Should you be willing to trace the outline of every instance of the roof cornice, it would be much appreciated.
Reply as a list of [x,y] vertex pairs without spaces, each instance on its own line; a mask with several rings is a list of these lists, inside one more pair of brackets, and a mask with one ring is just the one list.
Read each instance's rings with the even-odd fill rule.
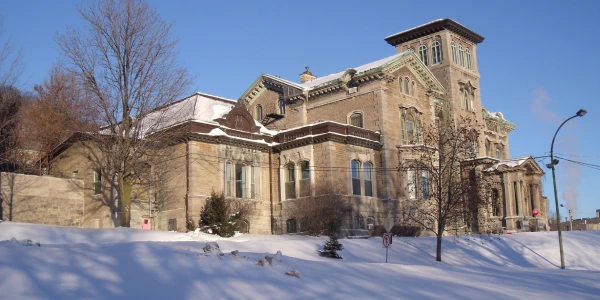
[[447,18],[428,23],[415,28],[400,32],[389,36],[385,38],[386,42],[393,46],[412,40],[438,32],[444,30],[449,30],[464,37],[470,41],[476,44],[483,42],[484,37],[478,34],[452,19]]

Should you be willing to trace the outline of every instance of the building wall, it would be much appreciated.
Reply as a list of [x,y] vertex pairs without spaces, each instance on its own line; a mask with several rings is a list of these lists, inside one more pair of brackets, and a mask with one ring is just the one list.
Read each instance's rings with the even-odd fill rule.
[[82,223],[84,219],[84,198],[83,181],[75,179],[65,179],[46,176],[38,176],[10,173],[0,173],[1,205],[1,219],[20,222],[77,227],[82,227]]

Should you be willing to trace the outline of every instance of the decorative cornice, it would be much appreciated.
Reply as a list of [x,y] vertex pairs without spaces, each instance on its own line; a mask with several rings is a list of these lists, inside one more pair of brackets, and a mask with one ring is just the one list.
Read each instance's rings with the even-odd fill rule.
[[448,19],[437,20],[415,28],[411,29],[386,37],[384,40],[393,46],[428,35],[447,29],[459,35],[476,44],[481,43],[484,39],[484,37],[478,34],[459,23],[451,19],[447,18]]

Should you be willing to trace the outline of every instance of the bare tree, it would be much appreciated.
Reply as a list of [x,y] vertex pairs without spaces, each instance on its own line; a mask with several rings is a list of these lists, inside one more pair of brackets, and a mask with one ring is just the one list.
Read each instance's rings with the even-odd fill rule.
[[461,163],[475,157],[478,133],[476,129],[477,124],[469,119],[462,118],[455,122],[449,120],[434,124],[430,127],[424,128],[422,136],[422,145],[413,147],[409,152],[413,158],[405,161],[402,167],[407,176],[407,207],[404,208],[410,221],[419,225],[435,234],[437,238],[436,260],[441,262],[442,254],[442,236],[447,229],[451,228],[457,232],[464,229],[469,228],[483,203],[487,198],[479,192],[486,189],[480,188],[486,179],[475,172],[462,172]]
[[318,236],[323,234],[327,235],[338,234],[344,221],[347,220],[352,208],[352,204],[349,198],[345,197],[340,193],[330,191],[322,195],[297,199],[288,204],[289,217],[297,220],[300,224],[300,231],[313,235]]
[[58,43],[70,66],[70,70],[77,73],[83,83],[84,89],[93,99],[94,109],[98,111],[103,129],[99,134],[92,135],[93,145],[102,152],[95,156],[106,165],[100,165],[116,174],[122,210],[120,224],[125,227],[130,227],[130,217],[131,192],[135,180],[136,168],[142,166],[153,148],[167,138],[158,131],[168,126],[168,121],[173,117],[159,112],[149,116],[154,109],[170,103],[182,95],[191,82],[186,70],[176,63],[175,54],[176,41],[170,37],[171,25],[164,22],[155,10],[142,0],[103,0],[92,3],[88,9],[80,8],[79,11],[85,22],[85,27],[81,30],[70,28],[67,33],[58,37]]
[[15,86],[19,77],[23,70],[22,57],[22,52],[16,49],[9,38],[5,38],[5,32],[3,18],[4,17],[0,16],[0,167],[5,170],[9,170],[14,168],[8,166],[13,164],[11,157],[16,142],[15,135],[15,129],[18,121],[17,114],[23,99],[23,95]]

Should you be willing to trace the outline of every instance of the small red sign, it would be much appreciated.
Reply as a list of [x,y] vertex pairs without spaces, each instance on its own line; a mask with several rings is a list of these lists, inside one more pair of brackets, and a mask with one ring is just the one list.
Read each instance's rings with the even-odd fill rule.
[[383,236],[383,247],[385,248],[389,248],[392,242],[392,235],[389,233],[384,233]]
[[538,209],[534,209],[532,213],[533,216],[536,217],[537,217],[539,213]]

